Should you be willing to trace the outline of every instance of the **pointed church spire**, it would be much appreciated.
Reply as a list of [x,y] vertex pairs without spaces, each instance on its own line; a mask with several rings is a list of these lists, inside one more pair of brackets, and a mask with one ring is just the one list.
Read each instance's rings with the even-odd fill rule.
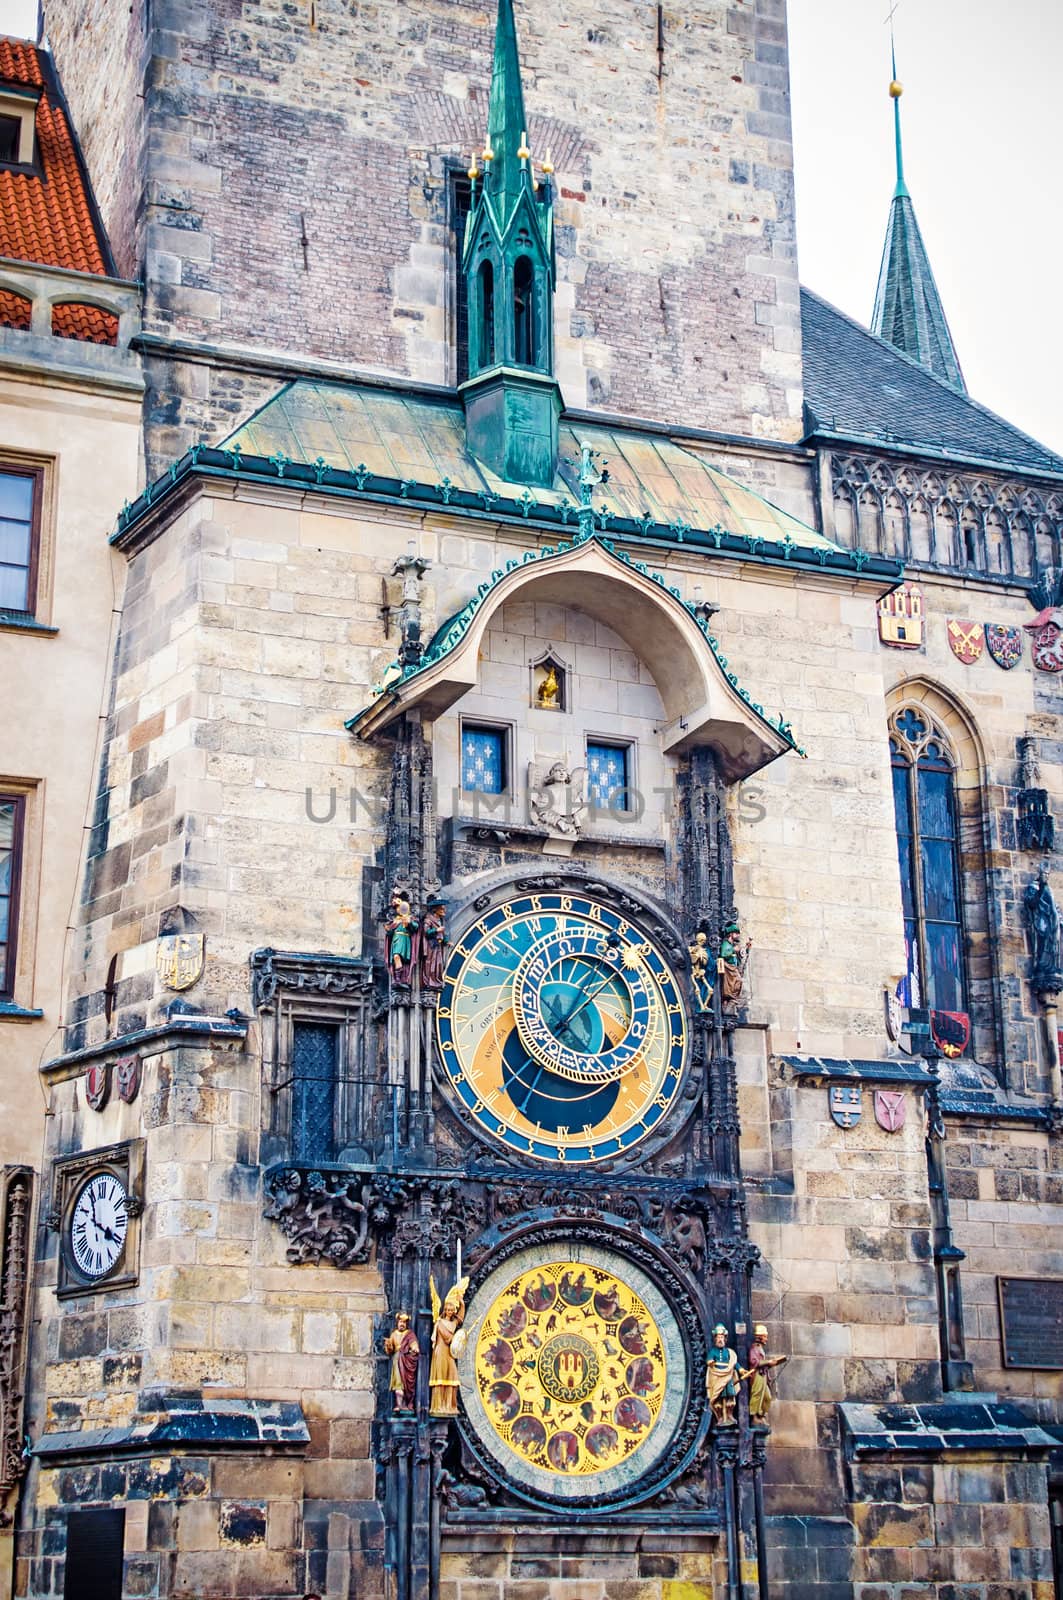
[[894,104],[896,169],[896,182],[891,205],[872,318],[872,331],[964,394],[966,387],[904,176],[899,102],[903,89],[896,76],[895,56],[889,92]]
[[541,183],[536,183],[527,136],[513,0],[499,0],[482,183],[475,159],[468,173],[473,186],[462,260],[468,316],[469,377],[462,386],[468,448],[504,480],[532,485],[552,485],[556,471],[561,394],[553,372],[553,304],[555,285],[552,167],[549,158],[540,163]]
[[525,114],[513,0],[499,0],[488,116],[488,134],[487,149],[492,152],[486,186],[494,201],[500,224],[504,228],[510,213],[531,177],[526,141],[527,120]]

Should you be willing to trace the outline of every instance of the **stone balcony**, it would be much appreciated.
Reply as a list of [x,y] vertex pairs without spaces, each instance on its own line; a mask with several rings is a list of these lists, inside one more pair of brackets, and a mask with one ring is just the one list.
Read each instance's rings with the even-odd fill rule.
[[0,257],[0,371],[73,384],[136,393],[144,389],[140,358],[131,348],[131,342],[140,329],[140,285],[108,277]]

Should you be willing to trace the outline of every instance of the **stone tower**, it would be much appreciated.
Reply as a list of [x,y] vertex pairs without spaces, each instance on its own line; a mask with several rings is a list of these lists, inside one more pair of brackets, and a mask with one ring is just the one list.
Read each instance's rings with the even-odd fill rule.
[[[292,6],[136,0],[114,28],[101,25],[95,0],[51,0],[47,25],[122,272],[145,279],[145,352],[151,395],[145,420],[152,466],[166,465],[195,441],[215,442],[294,371],[387,373],[429,385],[454,382],[466,168],[488,131],[495,13],[475,0],[415,1],[379,15],[343,0],[297,0]],[[498,149],[505,165],[524,130],[537,157],[552,151],[557,270],[556,371],[568,405],[782,442],[797,439],[801,414],[800,342],[783,1],[700,0],[681,9],[548,0],[525,14],[522,51],[532,113],[527,130],[508,121]]]

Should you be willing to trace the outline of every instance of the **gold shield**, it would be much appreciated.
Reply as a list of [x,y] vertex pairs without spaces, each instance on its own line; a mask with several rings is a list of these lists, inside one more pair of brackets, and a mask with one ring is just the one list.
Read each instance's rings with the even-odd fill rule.
[[205,955],[205,935],[182,933],[162,936],[157,941],[156,966],[157,975],[164,986],[173,990],[184,990],[192,986],[202,974]]

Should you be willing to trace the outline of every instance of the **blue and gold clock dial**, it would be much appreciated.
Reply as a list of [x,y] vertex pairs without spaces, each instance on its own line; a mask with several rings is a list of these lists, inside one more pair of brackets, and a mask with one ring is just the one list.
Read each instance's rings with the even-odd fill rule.
[[586,896],[558,892],[524,896],[494,907],[466,931],[450,953],[436,1015],[443,1073],[475,1122],[513,1150],[544,1162],[588,1163],[621,1155],[657,1128],[677,1098],[687,1045],[684,1012],[677,984],[657,947],[623,916]]

